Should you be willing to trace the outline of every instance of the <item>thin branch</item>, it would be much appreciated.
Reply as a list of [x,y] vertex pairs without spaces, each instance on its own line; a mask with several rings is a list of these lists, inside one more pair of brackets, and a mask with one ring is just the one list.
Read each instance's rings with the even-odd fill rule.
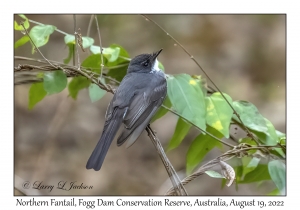
[[[77,59],[78,59],[77,61],[78,69],[80,69],[81,63],[80,64],[80,59],[79,52],[77,44],[78,44],[78,34],[76,30],[76,16],[74,13],[73,17],[74,23],[74,27],[75,43],[75,47],[77,55]],[[73,55],[75,56],[75,52]],[[74,58],[73,62],[75,60]],[[75,67],[75,64],[74,65]]]
[[94,14],[92,14],[90,19],[87,31],[87,37],[91,36],[90,35],[90,31],[94,17]]
[[243,127],[250,136],[256,143],[258,146],[259,144],[259,143],[257,139],[255,137],[250,131],[244,124],[241,119],[239,115],[235,110],[231,104],[224,95],[221,91],[213,81],[204,70],[201,66],[191,54],[184,48],[182,44],[178,41],[171,35],[161,26],[156,22],[147,16],[145,15],[140,15],[142,16],[154,24],[162,30],[168,36],[178,44],[181,48],[194,62],[200,69],[205,75],[222,96],[226,101],[240,121],[243,126]]
[[[30,19],[28,19],[29,22],[34,23],[38,25],[45,25],[41,23]],[[69,34],[56,28],[55,31],[56,31],[60,33],[65,35],[69,35]]]
[[171,163],[167,157],[159,140],[151,128],[149,123],[149,125],[146,128],[148,135],[155,147],[163,163],[171,181],[173,188],[177,195],[188,195],[177,174]]
[[103,62],[103,56],[102,47],[101,38],[100,29],[98,23],[97,16],[95,16],[96,25],[99,38],[100,46],[100,50],[101,64],[100,79],[102,79],[102,74],[104,65]]
[[[227,161],[234,157],[234,155],[230,155],[224,154],[208,162],[202,166],[195,172],[188,176],[184,178],[181,182],[183,185],[187,185],[187,184],[195,179],[201,175],[205,173],[205,171],[219,164],[220,160],[225,161]],[[174,188],[172,187],[167,191],[165,195],[169,196],[170,195],[174,195],[175,191],[176,192]]]
[[[37,59],[27,57],[19,56],[14,56],[14,59],[17,60],[25,60],[37,62],[44,63],[49,63],[45,60]],[[114,66],[106,67],[103,69],[115,69],[123,67],[128,66],[128,63],[124,64],[122,64]],[[61,65],[70,67],[74,67],[76,65],[71,66],[63,63],[61,62],[51,60],[47,59],[52,63],[55,63]],[[90,68],[89,66],[89,69],[96,70],[100,68]],[[81,67],[82,69],[84,68],[82,67]]]
[[[14,73],[22,72],[22,75],[17,75],[15,74],[15,77],[20,76],[25,76],[26,73],[31,76],[35,76],[35,78],[21,78],[24,80],[20,81],[22,82],[18,81],[14,83],[15,85],[32,83],[37,82],[43,82],[43,79],[41,78],[36,78],[36,74],[34,75],[32,73],[32,72],[39,73],[35,71],[37,70],[44,71],[52,71],[61,70],[57,68],[53,68],[52,66],[48,65],[43,66],[39,66],[24,64],[25,65],[19,64],[18,66],[14,67]],[[66,76],[69,77],[74,77],[80,75],[80,73],[76,67],[66,65],[62,68],[64,68]],[[99,77],[100,74],[97,73],[86,69],[82,67],[80,70],[89,74],[96,75],[94,76]],[[103,74],[103,77],[117,84],[121,83],[120,82],[110,77],[105,74]],[[45,61],[42,62],[45,63]]]
[[24,23],[21,23],[21,24],[24,29],[30,40],[34,46],[34,47],[40,54],[47,62],[48,63],[54,68],[56,68],[56,66],[55,66],[46,58],[35,44],[32,39],[24,25]]

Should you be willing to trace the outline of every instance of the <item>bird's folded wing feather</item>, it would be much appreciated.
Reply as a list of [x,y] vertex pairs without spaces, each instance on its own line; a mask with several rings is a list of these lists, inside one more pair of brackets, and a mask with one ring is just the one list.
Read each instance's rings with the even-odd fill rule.
[[126,114],[123,120],[124,127],[122,132],[117,141],[117,143],[120,147],[131,135],[132,138],[128,141],[130,141],[129,146],[131,146],[139,136],[148,124],[155,113],[162,103],[165,97],[167,89],[166,83],[162,81],[162,83],[153,89],[145,91],[141,91],[134,95],[132,100],[129,106]]

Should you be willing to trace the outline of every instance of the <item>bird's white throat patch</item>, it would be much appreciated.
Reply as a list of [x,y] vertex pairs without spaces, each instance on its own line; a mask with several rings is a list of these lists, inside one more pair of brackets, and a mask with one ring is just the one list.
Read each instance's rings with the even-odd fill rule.
[[157,59],[155,59],[155,62],[153,67],[152,68],[150,73],[162,71],[161,70],[159,67],[159,63]]

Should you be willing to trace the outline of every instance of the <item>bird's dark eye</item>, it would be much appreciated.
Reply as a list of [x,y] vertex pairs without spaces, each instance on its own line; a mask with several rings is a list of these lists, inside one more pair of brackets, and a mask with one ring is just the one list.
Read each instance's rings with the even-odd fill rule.
[[150,60],[148,59],[144,62],[143,63],[144,66],[148,66],[150,62]]

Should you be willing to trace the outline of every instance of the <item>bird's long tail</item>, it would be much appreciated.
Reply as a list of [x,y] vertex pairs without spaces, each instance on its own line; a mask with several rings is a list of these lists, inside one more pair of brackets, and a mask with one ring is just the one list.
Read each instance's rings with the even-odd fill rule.
[[100,170],[108,150],[120,126],[122,122],[122,119],[124,112],[122,109],[115,108],[110,119],[107,119],[105,123],[101,138],[100,139],[97,144],[88,161],[86,165],[87,170],[88,169],[92,169],[92,168],[97,171]]

